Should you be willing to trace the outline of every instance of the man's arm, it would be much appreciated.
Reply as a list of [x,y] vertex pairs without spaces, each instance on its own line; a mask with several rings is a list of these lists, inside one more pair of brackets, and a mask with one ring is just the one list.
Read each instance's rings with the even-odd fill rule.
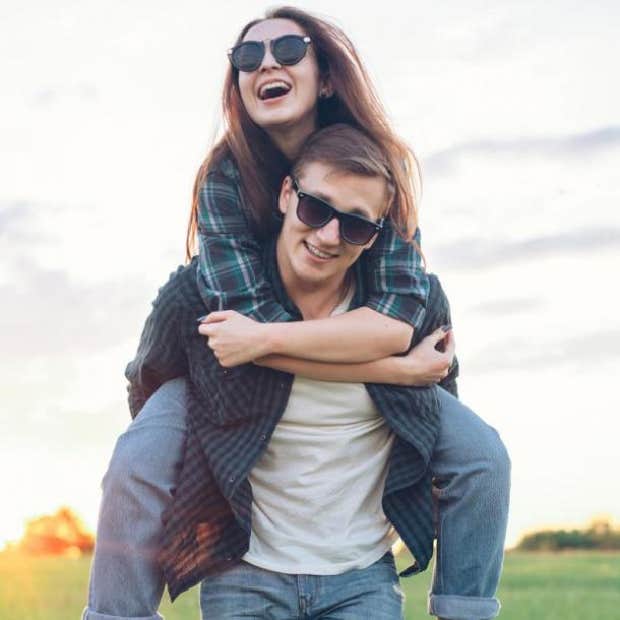
[[180,326],[180,309],[178,301],[177,278],[181,278],[185,268],[179,268],[166,285],[160,289],[157,299],[153,302],[151,312],[145,323],[135,357],[127,366],[125,373],[128,383],[128,396],[129,406],[132,417],[137,415],[148,398],[165,382],[171,379],[188,374],[188,363],[183,347]]

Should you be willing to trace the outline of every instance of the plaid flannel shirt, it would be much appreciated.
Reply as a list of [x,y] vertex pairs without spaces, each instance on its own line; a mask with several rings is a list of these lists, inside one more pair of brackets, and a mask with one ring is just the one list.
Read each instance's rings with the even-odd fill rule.
[[[165,531],[160,554],[161,563],[172,599],[210,574],[217,573],[240,559],[249,548],[252,494],[248,474],[261,455],[286,407],[294,376],[288,373],[248,364],[228,369],[221,367],[197,330],[195,318],[204,313],[204,305],[196,283],[197,259],[178,270],[160,291],[144,327],[136,357],[127,367],[126,376],[129,381],[129,402],[132,415],[137,415],[148,397],[166,380],[187,375],[189,384],[188,431],[185,456],[174,498],[164,515]],[[432,555],[434,532],[429,462],[439,429],[438,404],[435,386],[417,388],[367,383],[368,393],[395,435],[382,502],[384,512],[416,559],[416,563],[403,572],[403,577],[425,569]],[[429,305],[421,329],[415,329],[412,346],[439,326],[450,322],[448,301],[437,279],[430,275]],[[294,319],[302,318],[286,295],[276,265],[274,243],[265,250],[266,273],[277,300]],[[356,292],[350,308],[362,306],[366,295],[360,261],[355,266]],[[457,363],[441,385],[456,395]]]
[[[251,231],[250,219],[240,189],[240,178],[236,166],[229,160],[224,160],[219,166],[210,172],[200,192],[198,228],[200,267],[198,273],[198,286],[206,306],[220,310],[232,309],[262,322],[289,321],[292,317],[275,297],[263,265],[261,244]],[[421,257],[414,245],[405,241],[396,233],[388,219],[384,229],[372,247],[364,254],[367,295],[364,305],[379,312],[408,323],[417,328],[422,325],[429,289],[428,277],[423,268]],[[414,239],[419,245],[421,232],[417,229]]]

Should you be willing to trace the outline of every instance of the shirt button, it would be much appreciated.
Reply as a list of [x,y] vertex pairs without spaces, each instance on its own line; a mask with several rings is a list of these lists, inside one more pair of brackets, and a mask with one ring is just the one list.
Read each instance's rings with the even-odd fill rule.
[[235,476],[231,476],[229,479],[229,482],[233,483],[235,480]]
[[228,369],[224,369],[223,372],[224,375],[227,375],[228,373]]
[[226,555],[225,559],[227,560],[225,561],[231,561],[232,559],[232,555]]
[[266,434],[261,434],[260,436],[260,440],[263,441],[265,441],[267,437]]

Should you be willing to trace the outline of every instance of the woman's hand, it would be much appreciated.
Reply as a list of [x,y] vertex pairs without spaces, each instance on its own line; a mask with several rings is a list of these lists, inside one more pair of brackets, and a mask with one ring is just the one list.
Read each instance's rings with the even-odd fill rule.
[[[454,357],[455,349],[455,343],[453,331],[440,328],[426,337],[405,356],[394,358],[397,362],[399,370],[399,384],[411,386],[424,386],[437,383],[447,376]],[[439,351],[435,347],[442,341],[443,351]]]
[[268,348],[265,336],[265,324],[256,321],[235,311],[228,310],[209,313],[203,318],[198,328],[199,333],[207,337],[207,344],[213,351],[220,364],[225,367],[232,367],[249,362],[267,355],[271,352]]

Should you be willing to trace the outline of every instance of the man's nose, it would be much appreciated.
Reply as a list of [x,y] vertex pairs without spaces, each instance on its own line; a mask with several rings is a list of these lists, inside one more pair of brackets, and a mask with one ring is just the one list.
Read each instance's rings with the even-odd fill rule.
[[340,224],[337,218],[333,217],[329,222],[319,229],[318,229],[317,233],[319,237],[322,242],[327,244],[338,245],[340,242]]

